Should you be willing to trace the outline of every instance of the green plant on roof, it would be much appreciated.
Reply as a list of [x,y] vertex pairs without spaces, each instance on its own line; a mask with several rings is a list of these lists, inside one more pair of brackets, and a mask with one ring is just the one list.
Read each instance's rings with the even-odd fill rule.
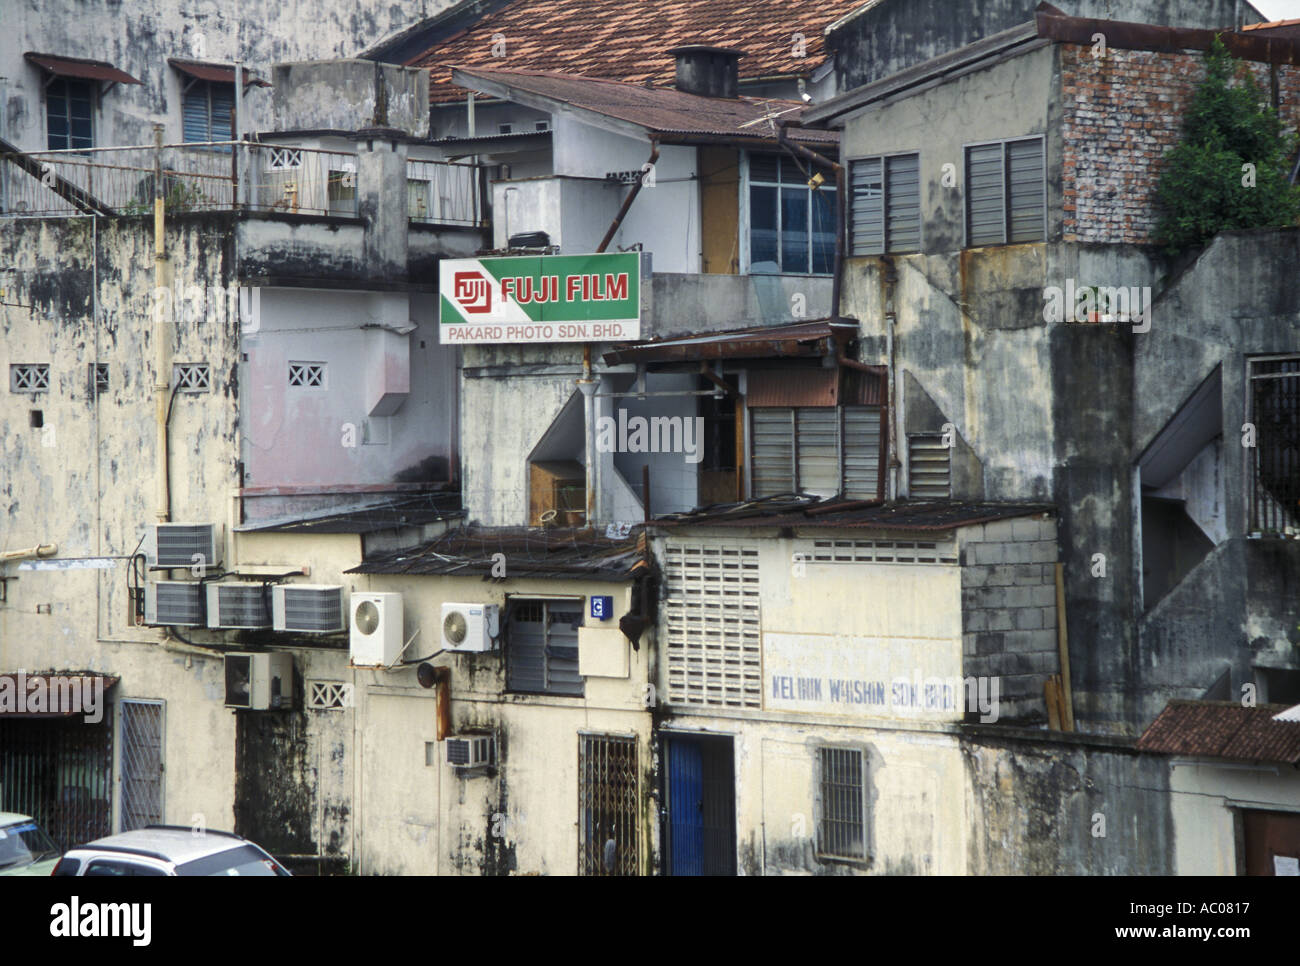
[[1182,141],[1168,153],[1156,193],[1158,216],[1155,238],[1168,255],[1175,256],[1205,244],[1220,230],[1292,226],[1300,217],[1300,186],[1289,184],[1289,159],[1295,145],[1248,70],[1229,53],[1217,35],[1206,57],[1206,75],[1196,91],[1186,117]]

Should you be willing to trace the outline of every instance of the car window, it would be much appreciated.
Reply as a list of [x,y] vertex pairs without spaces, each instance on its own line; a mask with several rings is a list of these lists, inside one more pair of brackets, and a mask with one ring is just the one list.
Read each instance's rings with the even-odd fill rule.
[[84,875],[89,876],[166,876],[165,872],[158,868],[116,859],[111,860],[103,859],[98,859],[90,862]]
[[252,844],[246,844],[177,866],[177,876],[270,876],[287,874],[268,854]]
[[61,852],[44,831],[35,822],[22,822],[0,828],[0,869],[15,868],[56,856]]
[[65,857],[59,861],[51,875],[54,876],[77,876],[81,865],[80,859],[70,858]]

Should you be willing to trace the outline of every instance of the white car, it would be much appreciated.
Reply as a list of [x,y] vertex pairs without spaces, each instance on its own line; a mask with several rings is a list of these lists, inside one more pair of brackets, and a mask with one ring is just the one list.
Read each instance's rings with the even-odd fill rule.
[[49,875],[55,866],[60,850],[50,838],[30,816],[9,812],[0,812],[0,875]]
[[152,825],[144,828],[105,837],[71,849],[62,858],[51,874],[55,876],[270,876],[291,874],[259,846],[233,833],[178,826]]

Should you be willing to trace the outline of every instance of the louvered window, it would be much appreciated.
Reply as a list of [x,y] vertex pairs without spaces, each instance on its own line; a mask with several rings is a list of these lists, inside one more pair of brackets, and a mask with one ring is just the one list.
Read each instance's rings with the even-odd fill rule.
[[47,132],[47,146],[49,150],[85,149],[93,147],[93,91],[89,81],[58,77],[52,80],[46,88]]
[[1046,238],[1045,211],[1045,182],[1043,138],[1034,138],[966,147],[966,189],[967,247],[998,244],[1040,241]]
[[950,448],[944,444],[943,436],[938,434],[918,434],[909,436],[909,495],[915,499],[948,499],[951,495],[950,468]]
[[517,600],[512,603],[508,621],[507,668],[507,688],[512,691],[578,696],[584,694],[584,680],[578,672],[578,626],[583,618],[579,601]]
[[851,199],[851,253],[857,255],[910,252],[920,250],[920,198],[919,155],[914,153],[880,158],[869,158],[853,161],[850,165]]
[[757,548],[726,546],[713,542],[705,544],[669,544],[664,551],[665,604],[668,701],[675,705],[744,708],[761,708],[760,588]]
[[194,80],[185,90],[182,100],[183,122],[183,141],[190,142],[229,141],[233,136],[234,84]]
[[831,274],[834,268],[836,207],[837,199],[833,181],[826,180],[817,188],[810,187],[808,181],[813,169],[802,170],[792,158],[780,155],[750,154],[748,163],[749,235],[749,270],[753,273],[784,274]]
[[796,492],[809,493],[824,497],[840,494],[856,499],[878,498],[880,449],[880,411],[877,407],[847,406],[839,407],[751,407],[751,466],[753,496],[759,497]]

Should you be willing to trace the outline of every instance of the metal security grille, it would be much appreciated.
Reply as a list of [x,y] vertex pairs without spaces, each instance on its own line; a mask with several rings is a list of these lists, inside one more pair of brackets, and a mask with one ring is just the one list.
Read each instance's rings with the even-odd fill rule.
[[579,814],[580,820],[579,875],[639,875],[639,850],[637,742],[635,737],[579,734]]
[[948,499],[951,494],[950,465],[950,448],[944,444],[943,437],[937,434],[918,434],[909,436],[908,442],[909,456],[909,496],[914,499]]
[[111,715],[105,714],[102,721],[91,725],[80,716],[58,719],[0,719],[0,810],[29,815],[47,831],[62,850],[111,834],[112,764],[112,739]]
[[49,364],[12,364],[10,368],[10,388],[12,392],[32,392],[49,390]]
[[1252,360],[1250,367],[1250,423],[1256,428],[1255,449],[1245,451],[1252,456],[1248,459],[1251,531],[1260,534],[1283,534],[1300,527],[1300,356],[1284,358]]
[[163,703],[154,701],[125,700],[121,705],[121,750],[120,773],[121,782],[120,821],[121,832],[163,821]]
[[1046,237],[1044,152],[1042,137],[969,146],[966,153],[967,246],[1039,241]]
[[664,608],[667,630],[668,702],[685,705],[759,708],[761,704],[760,592],[758,551],[752,548],[723,546],[716,544],[670,544],[664,551],[664,574],[667,597]]
[[209,366],[205,364],[178,364],[174,367],[173,378],[177,391],[191,393],[209,392],[211,387]]
[[817,842],[818,855],[831,857],[857,859],[866,859],[865,788],[862,750],[823,747],[818,749],[819,763],[818,835]]

